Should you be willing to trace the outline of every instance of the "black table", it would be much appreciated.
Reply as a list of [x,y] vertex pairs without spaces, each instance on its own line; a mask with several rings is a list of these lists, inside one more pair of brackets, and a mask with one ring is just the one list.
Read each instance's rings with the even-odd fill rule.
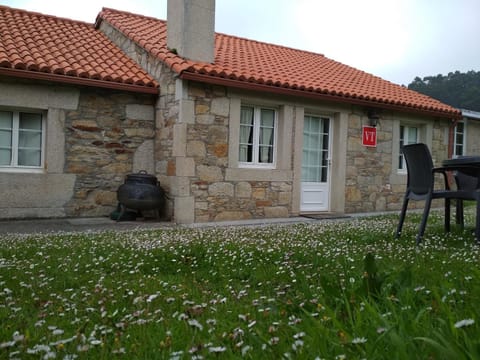
[[458,189],[459,195],[457,203],[457,223],[463,224],[463,200],[476,200],[476,215],[475,236],[476,240],[480,245],[480,156],[461,156],[456,158],[444,160],[442,163],[443,168],[450,171],[454,171]]
[[480,156],[459,156],[459,157],[442,161],[442,166],[448,170],[459,171],[470,176],[476,177],[480,178]]

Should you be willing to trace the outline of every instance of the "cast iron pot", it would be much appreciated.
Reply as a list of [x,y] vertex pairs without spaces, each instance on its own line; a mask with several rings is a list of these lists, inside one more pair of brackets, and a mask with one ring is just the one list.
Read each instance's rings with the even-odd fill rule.
[[165,192],[160,186],[160,184],[155,176],[146,173],[146,171],[142,171],[134,174],[128,174],[125,179],[125,182],[117,189],[117,197],[120,204],[127,208],[138,210],[153,210],[155,209],[162,210],[165,204]]

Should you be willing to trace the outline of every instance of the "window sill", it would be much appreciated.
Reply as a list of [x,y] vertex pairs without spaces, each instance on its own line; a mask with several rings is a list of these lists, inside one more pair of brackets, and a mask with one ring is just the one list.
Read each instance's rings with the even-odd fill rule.
[[275,170],[275,164],[267,164],[263,165],[257,164],[243,163],[239,163],[238,168],[247,169],[267,170]]
[[37,174],[41,174],[45,173],[45,170],[42,168],[22,168],[4,167],[0,167],[0,173],[16,173],[14,174],[22,173]]
[[241,167],[237,168],[226,168],[226,181],[292,181],[293,177],[293,172],[290,170],[282,170],[260,167],[254,167],[256,168],[248,167]]

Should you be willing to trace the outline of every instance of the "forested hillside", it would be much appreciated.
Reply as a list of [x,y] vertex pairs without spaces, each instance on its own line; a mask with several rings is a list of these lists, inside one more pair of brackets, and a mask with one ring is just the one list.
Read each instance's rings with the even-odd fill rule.
[[445,76],[440,74],[435,76],[428,76],[423,78],[417,77],[408,86],[408,88],[430,96],[454,107],[469,110],[480,111],[480,72],[470,71],[463,73],[458,71],[452,72]]

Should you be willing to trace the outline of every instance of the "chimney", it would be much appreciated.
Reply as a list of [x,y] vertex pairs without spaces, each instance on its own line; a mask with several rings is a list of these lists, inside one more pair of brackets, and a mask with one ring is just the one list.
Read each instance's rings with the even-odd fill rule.
[[168,0],[167,9],[167,47],[171,50],[175,50],[178,55],[191,60],[212,63],[214,62],[215,39],[214,29],[215,27],[215,0]]

